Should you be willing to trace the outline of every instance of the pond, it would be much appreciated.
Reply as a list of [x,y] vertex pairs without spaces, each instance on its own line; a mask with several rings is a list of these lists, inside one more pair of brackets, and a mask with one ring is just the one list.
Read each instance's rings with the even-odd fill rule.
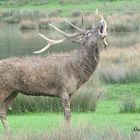
[[[0,26],[0,59],[7,58],[7,57],[22,56],[35,55],[37,54],[33,54],[33,52],[42,48],[45,46],[46,46],[47,42],[42,38],[38,35],[38,31],[37,31],[33,30],[23,31],[19,30],[19,29],[18,25],[14,24],[7,24],[1,23]],[[124,33],[109,33],[108,36],[109,47],[127,47],[132,46],[139,42],[140,42],[139,38],[140,34],[139,32],[134,32],[126,33],[128,32]],[[70,41],[51,47],[50,49],[42,54],[40,55],[46,55],[47,53],[56,52],[68,52],[75,49],[79,47],[77,44],[72,43]],[[40,32],[46,35],[51,38],[55,39],[59,39],[63,36],[59,37],[60,35],[53,30],[41,30],[43,31],[39,31]]]

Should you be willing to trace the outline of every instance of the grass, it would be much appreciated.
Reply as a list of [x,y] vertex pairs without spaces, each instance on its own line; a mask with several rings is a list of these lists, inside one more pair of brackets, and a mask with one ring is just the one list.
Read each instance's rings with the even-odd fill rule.
[[[107,125],[113,126],[118,128],[122,131],[129,132],[135,127],[140,125],[140,120],[139,113],[120,113],[120,100],[121,102],[123,96],[130,96],[127,91],[136,97],[136,103],[138,107],[140,105],[140,101],[138,97],[140,97],[139,91],[139,83],[133,83],[129,84],[122,84],[106,85],[106,92],[102,98],[98,103],[97,108],[95,113],[90,111],[85,113],[81,112],[81,113],[72,112],[72,122],[73,126],[77,126],[77,122],[86,122],[90,124],[94,127],[101,128],[106,126]],[[31,113],[28,112],[24,113],[20,113],[19,115],[15,115],[13,114],[8,116],[8,119],[10,123],[10,125],[14,133],[20,132],[22,131],[41,132],[50,131],[55,128],[59,125],[63,123],[63,114],[62,112],[56,113],[52,113],[48,112],[44,113]],[[0,125],[0,132],[2,132],[2,125]],[[29,126],[30,123],[30,128]]]
[[101,54],[102,60],[101,59],[101,64],[98,69],[97,72],[102,82],[103,81],[105,83],[123,83],[136,82],[140,81],[140,70],[139,72],[140,67],[139,58],[140,60],[140,55],[139,43],[134,46],[125,48],[110,48],[105,51]]
[[[28,30],[28,28],[27,24],[29,23],[28,20],[33,20],[38,21],[39,19],[39,28],[47,28],[49,27],[43,24],[47,24],[49,22],[45,20],[45,19],[49,17],[71,17],[71,16],[75,17],[74,13],[78,13],[83,10],[87,16],[89,16],[89,18],[85,20],[92,25],[93,21],[93,17],[92,17],[88,15],[93,15],[94,12],[96,8],[99,8],[100,12],[101,13],[105,16],[108,22],[110,31],[115,31],[119,32],[124,31],[128,31],[139,30],[140,16],[138,13],[140,12],[139,8],[140,6],[138,0],[129,1],[123,1],[125,0],[119,1],[112,1],[114,2],[106,1],[94,1],[90,0],[86,2],[84,1],[77,2],[71,1],[64,2],[63,4],[59,1],[50,1],[46,4],[40,4],[42,5],[34,4],[38,2],[26,2],[22,5],[18,4],[18,0],[15,5],[9,6],[12,5],[7,3],[9,2],[3,2],[0,6],[0,20],[5,22],[12,23],[18,23],[22,21],[22,24],[24,28],[23,20],[26,28],[26,25]],[[61,20],[57,18],[58,19],[57,23],[59,23],[59,26],[64,28],[62,22],[58,22]],[[78,19],[76,15],[76,19]],[[77,20],[77,24],[79,24]],[[75,18],[74,21],[75,23]]]
[[140,98],[140,84],[139,82],[137,83],[127,83],[119,84],[121,83],[111,84],[105,85],[106,89],[106,93],[105,93],[103,98],[105,98],[105,100],[116,100],[116,99],[118,100],[122,98],[124,96],[129,96],[131,95],[137,97],[135,98]]
[[[68,11],[83,10],[88,12],[89,11],[95,11],[96,7],[97,8],[101,9],[101,13],[120,13],[134,12],[139,11],[139,7],[140,5],[138,0],[129,1],[131,0],[124,1],[126,0],[110,2],[111,1],[94,1],[90,0],[86,1],[80,1],[80,5],[77,1],[74,2],[68,1],[62,4],[60,1],[56,1],[52,0],[54,1],[49,1],[47,4],[37,5],[35,1],[34,5],[33,2],[29,2],[22,5],[18,5],[18,0],[14,6],[14,3],[11,7],[6,1],[2,3],[1,4],[1,9],[3,10],[7,10],[8,8],[8,12],[11,8],[11,10],[15,9],[20,10],[25,10],[25,9],[30,11],[31,10],[35,9],[36,10],[46,10],[50,12],[51,11],[63,9],[63,12],[60,14],[64,16],[69,16],[70,14],[70,12]],[[133,4],[133,8],[132,6]]]
[[[99,103],[97,110],[95,113],[91,112],[87,113],[72,113],[72,120],[73,126],[77,127],[77,122],[86,122],[90,124],[91,126],[99,128],[105,127],[106,125],[109,126],[114,126],[118,128],[122,131],[127,132],[131,132],[133,128],[140,125],[140,119],[139,114],[135,113],[134,114],[130,113],[129,114],[125,113],[121,114],[119,112],[119,107],[117,102],[113,101],[103,101]],[[39,132],[43,132],[47,131],[49,132],[61,124],[63,124],[63,113],[37,113],[33,114],[14,115],[10,115],[8,118],[10,125],[14,133],[20,132],[23,131]],[[2,132],[2,125],[0,125],[0,132]]]
[[139,133],[135,131],[132,132],[127,134],[122,132],[118,129],[114,127],[110,127],[102,128],[98,129],[90,126],[89,124],[85,124],[81,126],[81,123],[79,123],[79,125],[75,128],[73,127],[69,128],[64,126],[59,127],[52,132],[48,134],[49,133],[38,133],[40,134],[34,133],[25,132],[22,134],[23,133],[19,133],[15,135],[11,134],[12,135],[7,135],[0,137],[4,140],[32,140],[30,139],[39,140],[75,140],[94,140],[92,139],[101,140],[138,140],[140,137]]
[[136,103],[136,99],[131,95],[131,96],[124,97],[121,99],[120,106],[120,113],[133,113],[138,111]]
[[[60,14],[56,12],[56,15],[48,16],[50,17],[45,17],[33,16],[35,12],[33,12],[31,16],[26,16],[24,14],[28,15],[26,12],[24,13],[19,13],[19,15],[17,16],[13,16],[13,20],[12,22],[12,17],[6,18],[5,22],[6,21],[10,23],[14,22],[19,21],[20,25],[24,27],[25,26],[26,28],[26,25],[28,30],[29,29],[27,25],[30,24],[29,19],[31,19],[30,22],[32,19],[32,24],[36,23],[34,22],[37,21],[39,22],[37,23],[40,29],[50,29],[48,25],[48,23],[54,23],[61,29],[72,29],[72,27],[65,22],[63,17],[57,16]],[[140,27],[140,14],[130,15],[118,15],[115,14],[111,15],[107,15],[105,18],[108,24],[108,30],[111,32],[123,32],[138,31]],[[86,28],[90,28],[93,24],[93,18],[94,20],[94,24],[96,24],[97,20],[97,19],[99,20],[96,15],[95,17],[92,12],[88,12],[90,13],[87,15],[85,15],[85,22]],[[80,27],[81,27],[81,13],[79,10],[79,16],[69,18],[70,21],[74,24]],[[28,14],[30,15],[30,13]],[[34,29],[36,29],[35,27]]]

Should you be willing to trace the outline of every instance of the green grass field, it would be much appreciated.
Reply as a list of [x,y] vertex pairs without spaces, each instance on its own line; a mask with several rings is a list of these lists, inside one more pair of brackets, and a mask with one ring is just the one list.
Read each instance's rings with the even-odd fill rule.
[[140,99],[140,84],[139,82],[137,83],[132,83],[116,84],[111,84],[105,85],[106,90],[105,97],[105,98],[109,100],[109,99],[112,100],[118,100],[122,98],[122,97],[126,95],[126,96],[129,95],[127,96],[131,95],[135,97]]
[[[118,102],[112,101],[103,101],[98,103],[98,107],[95,113],[90,112],[88,113],[72,113],[72,123],[75,127],[78,123],[76,122],[82,122],[87,123],[94,127],[101,128],[108,126],[114,126],[125,132],[131,132],[133,128],[137,126],[137,127],[140,126],[140,118],[139,113],[130,113],[120,114],[119,111]],[[56,128],[62,124],[63,124],[63,113],[36,113],[34,114],[29,114],[17,115],[9,116],[8,120],[9,120],[10,125],[14,133],[17,132],[25,131],[38,132],[46,132],[55,128]],[[0,126],[0,132],[2,132],[2,126]]]
[[[130,83],[128,84],[120,84],[106,85],[106,92],[103,97],[98,103],[98,104],[97,108],[95,112],[82,113],[77,113],[73,112],[72,115],[72,123],[75,128],[80,122],[82,122],[87,123],[96,128],[102,128],[108,126],[113,126],[120,129],[121,131],[126,132],[131,132],[133,128],[137,126],[137,127],[140,126],[140,117],[139,113],[120,113],[120,98],[125,95],[129,93],[133,95],[137,95],[137,97],[140,97],[140,89],[139,85],[140,83]],[[63,123],[64,117],[63,119],[63,114],[62,112],[56,113],[51,113],[45,112],[47,113],[25,113],[18,115],[9,115],[8,118],[11,127],[14,133],[23,131],[40,132],[45,132],[45,131],[49,132],[49,131],[58,127]],[[140,98],[137,98],[137,105],[140,105]],[[4,131],[3,130],[1,124],[0,126],[0,132]]]
[[96,10],[94,9],[99,8],[100,12],[106,14],[110,14],[115,13],[119,14],[126,13],[136,13],[140,11],[139,6],[140,8],[140,5],[139,0],[130,0],[112,1],[114,2],[106,1],[93,1],[91,0],[78,2],[74,1],[71,2],[70,0],[68,2],[60,3],[60,1],[56,1],[52,0],[54,1],[50,1],[46,4],[37,4],[36,2],[32,2],[28,1],[27,3],[19,4],[21,3],[17,1],[12,3],[11,1],[11,3],[7,1],[1,1],[0,4],[0,10],[10,11],[11,10],[20,10],[18,11],[25,10],[30,10],[28,11],[37,10],[47,10],[47,12],[55,11],[60,10],[62,11],[60,15],[65,16],[70,16],[70,14],[74,11],[78,11],[84,10],[85,12],[94,11]]

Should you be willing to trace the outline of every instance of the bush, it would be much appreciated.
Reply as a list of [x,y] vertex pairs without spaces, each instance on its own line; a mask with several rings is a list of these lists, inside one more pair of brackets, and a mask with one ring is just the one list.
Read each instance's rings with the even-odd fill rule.
[[73,18],[74,17],[78,17],[81,16],[81,11],[75,11],[73,12],[72,13]]
[[140,57],[140,53],[139,44],[135,45],[137,46],[133,46],[128,48],[110,48],[106,50],[105,49],[102,55],[101,54],[102,60],[100,65],[98,68],[97,73],[99,77],[99,79],[105,83],[121,83],[136,82],[140,81],[140,60],[139,62]]
[[22,20],[20,23],[19,27],[22,31],[23,30],[36,29],[36,23],[34,21],[30,20]]
[[140,21],[140,14],[130,15],[124,14],[126,15],[116,15],[108,16],[107,19],[109,26],[109,30],[112,32],[124,32],[135,31],[139,30],[140,26],[139,27]]
[[93,88],[86,88],[81,90],[72,98],[71,105],[72,111],[79,112],[86,112],[95,111],[97,106],[97,103],[103,92],[103,90],[98,88],[97,89]]
[[42,29],[50,29],[50,26],[47,24],[51,22],[47,19],[40,19],[38,23],[39,28]]
[[47,112],[45,111],[52,112],[57,112],[62,111],[62,108],[60,102],[58,98],[44,97],[34,97],[34,96],[32,97],[23,95],[19,95],[15,100],[11,107],[11,111],[10,112],[15,114],[25,112]]
[[133,113],[137,111],[136,101],[135,98],[130,95],[129,97],[128,94],[125,98],[124,96],[122,100],[121,99],[120,108],[120,113]]
[[113,32],[127,32],[137,30],[135,31],[139,30],[139,25],[137,24],[129,24],[121,23],[117,23],[119,24],[115,24],[110,27],[110,31]]
[[56,17],[60,16],[60,15],[62,12],[62,10],[58,9],[60,10],[57,10],[53,11],[48,14],[49,17]]

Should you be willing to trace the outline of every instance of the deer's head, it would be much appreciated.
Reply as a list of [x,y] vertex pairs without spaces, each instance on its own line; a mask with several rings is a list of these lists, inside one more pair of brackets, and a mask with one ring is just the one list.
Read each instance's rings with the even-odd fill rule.
[[63,42],[68,39],[70,39],[74,42],[76,42],[80,44],[92,47],[101,48],[102,48],[103,44],[106,48],[107,44],[107,43],[105,39],[107,35],[107,30],[106,32],[107,26],[107,24],[101,15],[99,15],[101,19],[98,24],[94,27],[90,29],[87,30],[85,27],[84,22],[84,14],[82,14],[82,24],[83,28],[81,29],[70,22],[66,19],[64,20],[79,32],[77,32],[72,34],[70,34],[66,33],[55,26],[51,24],[49,24],[51,27],[60,33],[65,37],[59,40],[53,40],[48,38],[42,34],[39,33],[40,36],[44,38],[48,42],[47,46],[38,51],[33,52],[37,54],[38,54],[43,52],[47,50],[50,46],[52,46],[56,44],[59,44]]
[[96,26],[92,28],[87,31],[86,32],[83,38],[83,45],[89,46],[91,47],[102,48],[102,46],[106,47],[107,45],[107,43],[105,39],[107,36],[107,25],[105,21],[101,15],[101,19],[100,21]]

